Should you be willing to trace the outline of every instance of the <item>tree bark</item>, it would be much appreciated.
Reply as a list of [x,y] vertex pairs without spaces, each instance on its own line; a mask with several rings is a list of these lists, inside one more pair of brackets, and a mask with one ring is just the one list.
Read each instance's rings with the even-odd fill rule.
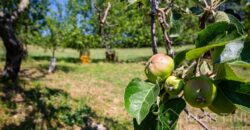
[[210,14],[210,12],[206,11],[205,11],[203,15],[199,18],[199,27],[200,29],[204,29],[206,27],[206,23]]
[[56,70],[56,59],[55,55],[56,47],[54,46],[52,50],[52,56],[49,66],[48,73],[54,73]]
[[164,20],[166,20],[165,15],[169,12],[164,12],[164,10],[157,8],[157,11],[159,11],[158,14],[158,20],[160,24],[162,30],[163,36],[164,39],[166,44],[165,43],[166,49],[167,54],[173,57],[175,56],[174,51],[172,47],[172,43],[173,43],[166,29],[169,28],[169,24]]
[[13,25],[16,21],[20,13],[21,13],[27,8],[29,4],[29,0],[21,0],[19,4],[17,9],[10,14],[4,12],[4,10],[0,9],[0,37],[2,38],[6,51],[6,60],[3,73],[3,77],[14,81],[18,78],[18,74],[20,70],[22,59],[24,57],[25,53],[24,48],[21,42],[17,39]]
[[0,23],[0,37],[2,38],[6,51],[6,60],[4,69],[3,73],[3,77],[14,81],[17,79],[23,57],[25,53],[22,43],[18,40],[15,34],[15,32],[13,28],[13,24],[11,21],[7,20],[1,20]]
[[151,34],[152,44],[152,48],[153,54],[157,54],[158,53],[157,48],[156,29],[155,16],[156,18],[156,0],[152,0],[151,3]]

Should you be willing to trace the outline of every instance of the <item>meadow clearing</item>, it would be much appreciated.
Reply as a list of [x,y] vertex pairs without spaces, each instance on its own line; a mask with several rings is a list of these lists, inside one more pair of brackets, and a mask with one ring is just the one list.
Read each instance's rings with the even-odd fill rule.
[[[112,130],[121,130],[132,129],[132,119],[127,113],[124,108],[123,100],[124,90],[130,80],[135,77],[145,79],[144,70],[144,65],[147,60],[152,54],[151,48],[116,49],[119,59],[119,63],[111,63],[105,62],[105,49],[91,49],[91,63],[87,64],[81,64],[79,60],[79,55],[77,51],[69,49],[60,49],[56,52],[57,62],[57,69],[55,73],[49,75],[47,72],[51,53],[39,47],[33,46],[28,46],[28,56],[23,62],[19,80],[17,84],[10,83],[3,80],[0,83],[0,129],[77,129],[84,125],[83,116],[92,116],[96,121],[104,124]],[[221,117],[213,115],[217,122],[214,122],[207,118],[202,119],[210,128],[215,129],[232,130],[230,129],[250,130],[250,115],[242,111],[238,111],[233,116]],[[192,130],[201,128],[196,122],[190,119],[182,112],[177,127],[179,129],[188,129]],[[4,66],[4,53],[1,47],[0,52],[1,61],[0,62],[0,71]],[[177,52],[185,49],[192,48],[192,45],[174,47]],[[190,108],[192,113],[197,115],[201,113],[199,109]],[[165,52],[164,48],[159,48],[160,52]]]

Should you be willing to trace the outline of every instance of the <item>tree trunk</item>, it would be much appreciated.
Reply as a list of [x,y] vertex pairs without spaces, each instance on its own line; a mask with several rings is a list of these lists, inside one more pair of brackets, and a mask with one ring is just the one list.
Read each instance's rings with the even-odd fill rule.
[[3,77],[14,81],[17,79],[21,64],[23,56],[24,56],[24,49],[22,44],[17,38],[15,34],[15,32],[13,28],[13,23],[9,20],[1,20],[0,23],[0,37],[2,38],[6,51],[6,61],[3,73]]
[[49,65],[48,73],[54,73],[56,69],[56,59],[55,55],[56,47],[53,47],[52,53],[52,57]]

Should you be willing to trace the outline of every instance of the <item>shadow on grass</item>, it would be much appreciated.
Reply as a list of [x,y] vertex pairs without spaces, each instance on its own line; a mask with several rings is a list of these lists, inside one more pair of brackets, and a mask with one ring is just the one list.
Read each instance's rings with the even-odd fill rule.
[[3,103],[6,107],[6,112],[9,113],[9,118],[13,118],[10,120],[16,120],[13,122],[5,122],[4,124],[0,124],[0,129],[5,130],[13,130],[18,129],[22,130],[33,129],[72,129],[73,127],[77,127],[81,129],[86,129],[88,122],[85,121],[91,117],[101,119],[109,128],[116,129],[128,129],[118,122],[113,119],[98,116],[95,112],[92,111],[90,107],[86,105],[83,101],[79,101],[74,99],[66,92],[62,90],[41,86],[38,84],[33,87],[29,89],[25,87],[25,82],[20,80],[18,83],[13,83],[6,81],[0,80],[0,103]]
[[[146,61],[151,57],[149,56],[141,56],[143,57],[139,57],[131,59],[122,60],[118,60],[118,62],[112,62],[115,63],[133,63]],[[62,61],[70,63],[80,63],[80,60],[78,58],[68,57],[57,57],[57,61],[59,62]],[[29,56],[30,58],[35,60],[38,61],[50,61],[51,57],[49,56]],[[91,63],[107,62],[107,60],[105,59],[91,59]]]
[[141,62],[145,62],[149,60],[150,56],[141,56],[143,57],[139,57],[132,59],[130,59],[122,61],[122,62],[129,63],[134,63]]
[[[121,60],[116,61],[118,62],[110,62],[113,63],[133,63],[144,62],[149,61],[147,60],[151,57],[149,56],[142,56],[144,57],[139,57],[131,59]],[[91,59],[91,63],[108,62],[105,60],[107,59]]]
[[[75,68],[70,66],[66,64],[58,64],[56,65],[56,69],[55,74],[57,70],[58,71],[59,70],[60,71],[64,71],[62,72],[68,73],[75,70]],[[47,72],[49,65],[47,64],[40,64],[38,68],[40,69],[38,70],[46,70]]]
[[27,69],[22,69],[19,74],[20,76],[20,77],[30,80],[38,80],[45,77],[48,73],[47,70],[46,70],[42,68],[31,68]]
[[[80,62],[79,58],[67,57],[58,57],[56,58],[58,62],[62,61],[72,63],[80,63]],[[46,61],[50,61],[51,60],[51,56],[30,56],[28,57],[37,61],[41,61],[45,60]]]

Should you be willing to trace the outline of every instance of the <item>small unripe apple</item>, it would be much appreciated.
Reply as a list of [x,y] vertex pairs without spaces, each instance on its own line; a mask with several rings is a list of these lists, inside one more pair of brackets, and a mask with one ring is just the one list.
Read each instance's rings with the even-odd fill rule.
[[156,54],[151,57],[148,62],[145,69],[145,73],[149,81],[156,83],[156,81],[161,82],[165,81],[167,77],[169,77],[171,74],[174,68],[174,63],[173,59],[169,56],[161,53],[157,54]]
[[191,106],[199,108],[207,107],[212,104],[212,103],[216,96],[217,90],[216,86],[213,84],[212,80],[207,77],[203,76],[199,77],[197,77],[192,79],[188,81],[184,87],[184,95],[185,99]]
[[184,85],[184,81],[183,80],[178,78],[174,76],[169,76],[166,81],[164,85],[164,87],[167,93],[169,93],[171,95],[178,95],[182,90]]
[[222,116],[226,116],[235,112],[236,108],[236,107],[224,94],[220,89],[218,89],[217,94],[214,100],[211,105],[208,106],[209,109],[213,112],[217,114]]

